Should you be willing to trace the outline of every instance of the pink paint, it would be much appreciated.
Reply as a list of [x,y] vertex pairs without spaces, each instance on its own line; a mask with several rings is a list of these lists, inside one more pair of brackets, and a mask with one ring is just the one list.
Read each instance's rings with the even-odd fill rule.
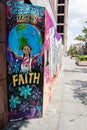
[[49,66],[45,67],[45,75],[46,83],[49,83],[50,81],[50,69],[47,67]]

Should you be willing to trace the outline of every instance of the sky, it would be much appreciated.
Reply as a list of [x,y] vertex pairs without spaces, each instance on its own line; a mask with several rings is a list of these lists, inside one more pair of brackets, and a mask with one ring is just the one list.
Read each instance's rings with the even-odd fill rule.
[[87,27],[87,24],[84,22],[87,21],[87,0],[69,0],[69,4],[68,15],[68,31],[67,29],[68,37],[67,44],[67,48],[69,48],[71,44],[75,44],[80,42],[75,40],[74,40],[76,36],[81,35],[83,35],[82,31],[83,27],[83,26]]

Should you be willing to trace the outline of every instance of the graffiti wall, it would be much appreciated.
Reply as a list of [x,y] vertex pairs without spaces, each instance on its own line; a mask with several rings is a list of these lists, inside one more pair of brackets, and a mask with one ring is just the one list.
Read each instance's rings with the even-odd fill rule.
[[43,63],[44,59],[43,52],[44,34],[45,30],[45,8],[37,6],[25,4],[20,2],[12,2],[9,0],[7,0],[6,14],[7,20],[7,74],[8,80],[7,78],[8,88],[8,99],[9,105],[8,103],[9,109],[9,117],[10,121],[15,121],[25,119],[38,118],[42,116],[43,107],[43,79],[44,73],[43,69],[44,65]]
[[58,76],[59,71],[61,63],[62,45],[62,41],[61,37],[57,32],[55,28],[52,20],[48,12],[49,11],[46,11],[45,16],[45,35],[44,54],[45,59],[44,62],[44,110],[45,110],[51,98],[53,88],[54,88],[56,81],[56,80]]

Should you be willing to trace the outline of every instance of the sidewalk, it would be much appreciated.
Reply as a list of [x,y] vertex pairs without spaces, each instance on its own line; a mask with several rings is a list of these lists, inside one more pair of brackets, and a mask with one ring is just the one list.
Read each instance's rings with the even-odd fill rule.
[[70,57],[67,57],[63,59],[62,69],[61,67],[61,69],[56,87],[54,89],[52,96],[51,102],[50,102],[43,118],[38,119],[34,119],[27,121],[18,123],[13,125],[13,128],[9,126],[9,128],[5,130],[87,130],[87,67],[83,67],[79,66],[76,65],[74,60],[69,58]]

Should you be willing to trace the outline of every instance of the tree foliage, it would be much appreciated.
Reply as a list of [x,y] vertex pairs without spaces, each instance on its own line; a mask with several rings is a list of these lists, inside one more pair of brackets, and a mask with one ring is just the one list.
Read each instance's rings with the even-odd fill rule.
[[[76,38],[75,36],[75,40],[86,42],[87,42],[87,27],[84,26],[82,30],[83,35],[78,35]],[[85,22],[86,24],[87,22],[87,21]]]
[[70,48],[67,53],[69,54],[67,55],[76,56],[78,55],[78,52],[76,48],[77,47],[72,47],[74,48]]

